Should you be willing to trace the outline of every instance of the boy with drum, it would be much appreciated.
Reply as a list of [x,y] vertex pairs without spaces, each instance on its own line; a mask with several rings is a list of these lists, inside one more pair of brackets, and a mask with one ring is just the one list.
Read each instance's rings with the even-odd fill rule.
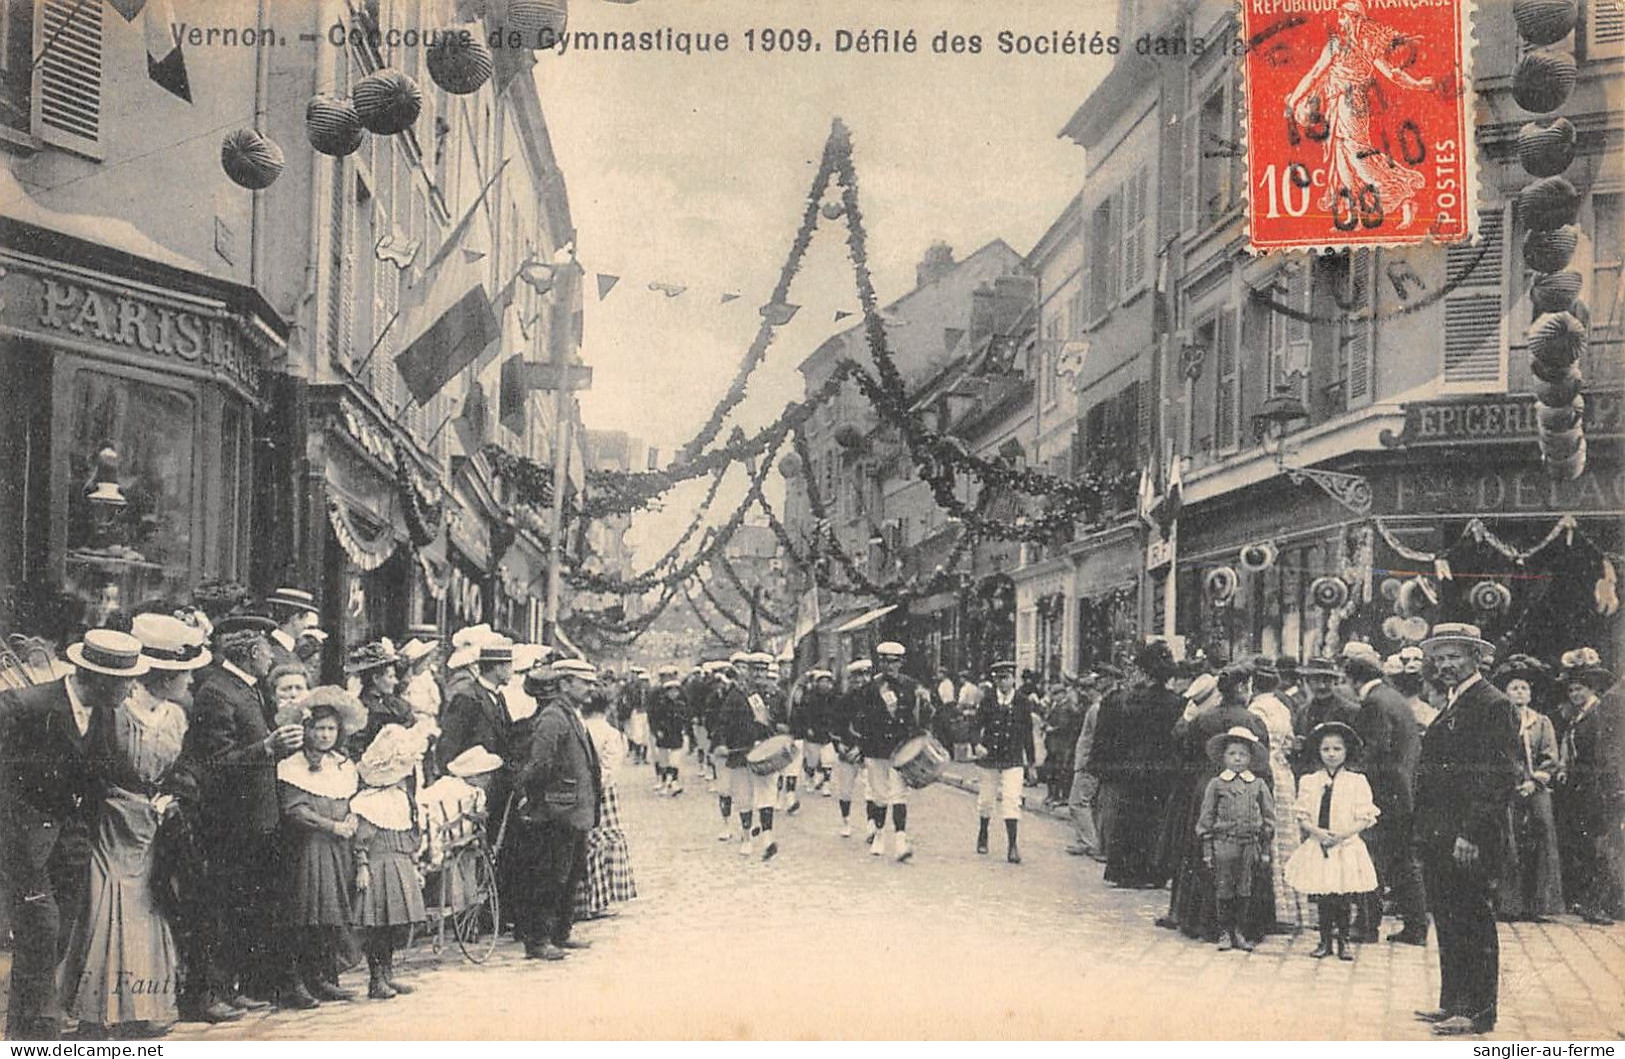
[[871,855],[884,856],[884,830],[886,811],[889,806],[894,832],[894,855],[899,862],[910,861],[912,854],[907,835],[907,785],[892,760],[897,751],[912,738],[929,730],[930,707],[922,702],[916,683],[901,671],[906,649],[900,643],[885,641],[875,647],[879,671],[862,695],[858,727],[872,803],[875,835],[870,847]]
[[777,789],[773,776],[757,776],[748,766],[749,751],[775,732],[768,699],[773,683],[766,673],[772,657],[762,652],[736,652],[729,660],[741,675],[741,681],[729,686],[723,697],[719,724],[727,753],[726,760],[729,791],[737,804],[741,829],[740,856],[749,856],[753,851],[753,839],[763,836],[762,860],[770,860],[779,851],[772,832]]
[[992,665],[993,692],[984,696],[972,723],[971,738],[974,745],[979,779],[977,805],[979,824],[976,853],[988,854],[990,821],[996,804],[1004,821],[1007,838],[1007,862],[1021,864],[1017,841],[1024,774],[1035,760],[1032,699],[1017,692],[1015,684],[1017,664],[1013,661],[999,661]]
[[[832,699],[827,736],[828,744],[834,759],[833,768],[834,782],[841,818],[840,837],[851,837],[850,812],[862,761],[862,753],[856,728],[863,697],[869,681],[873,663],[868,659],[857,659],[846,666],[847,685],[845,691]],[[873,793],[866,791],[867,840],[872,843],[876,833]]]

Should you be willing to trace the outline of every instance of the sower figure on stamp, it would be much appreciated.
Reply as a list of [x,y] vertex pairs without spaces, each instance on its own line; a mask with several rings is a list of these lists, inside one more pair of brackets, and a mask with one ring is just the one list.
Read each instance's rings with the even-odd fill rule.
[[1492,648],[1475,625],[1440,622],[1423,644],[1441,686],[1446,689],[1446,705],[1423,737],[1416,786],[1415,838],[1423,864],[1425,887],[1437,932],[1441,985],[1438,1009],[1417,1013],[1441,1035],[1477,1034],[1493,1030],[1497,1015],[1499,949],[1491,887],[1504,853],[1507,808],[1518,781],[1518,717],[1510,701],[1479,675],[1481,655]]
[[1035,760],[1032,701],[1018,692],[1015,686],[1016,662],[1007,660],[994,663],[992,670],[994,684],[992,693],[984,696],[973,723],[971,735],[978,766],[978,806],[979,826],[976,850],[979,855],[988,853],[990,821],[996,804],[1004,821],[1007,837],[1007,860],[1013,864],[1021,864],[1018,841],[1023,779]]
[[529,760],[519,782],[523,800],[520,813],[526,843],[534,860],[526,877],[532,891],[523,908],[528,921],[522,925],[527,959],[563,960],[567,950],[587,948],[590,943],[571,938],[575,897],[584,871],[586,835],[598,823],[601,794],[600,766],[596,749],[577,711],[592,693],[598,676],[594,667],[583,661],[561,658],[544,674],[547,682],[533,732]]
[[0,707],[0,870],[6,873],[15,943],[5,1035],[12,1040],[53,1040],[61,1035],[63,1015],[54,974],[62,949],[83,910],[90,854],[89,826],[96,790],[86,740],[96,710],[113,710],[131,694],[135,678],[149,669],[136,638],[106,630],[93,630],[66,651],[74,670],[58,681],[14,692]]

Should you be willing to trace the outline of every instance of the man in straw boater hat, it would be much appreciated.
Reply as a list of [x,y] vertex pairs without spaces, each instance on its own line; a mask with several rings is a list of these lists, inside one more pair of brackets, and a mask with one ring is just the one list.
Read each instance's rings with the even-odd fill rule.
[[198,772],[198,837],[204,860],[204,889],[213,914],[199,932],[206,965],[192,968],[203,993],[190,998],[193,1006],[204,1013],[222,1003],[244,1010],[263,1009],[282,982],[274,919],[279,900],[276,890],[280,812],[276,776],[277,762],[302,746],[303,728],[298,723],[270,727],[257,686],[270,671],[271,653],[266,637],[276,624],[264,616],[236,614],[222,619],[215,626],[217,665],[201,671],[185,741],[185,753]]
[[977,810],[978,820],[977,854],[988,853],[990,821],[996,806],[1004,822],[1007,838],[1007,862],[1021,864],[1018,841],[1023,778],[1035,759],[1031,701],[1018,693],[1015,684],[1017,665],[1012,659],[992,664],[993,692],[984,696],[972,722],[971,737],[977,762],[978,782]]
[[10,692],[0,704],[0,864],[10,897],[14,943],[6,1027],[8,1040],[58,1039],[64,1016],[54,978],[61,946],[82,915],[90,860],[90,831],[96,786],[86,740],[97,712],[110,712],[131,693],[133,682],[151,668],[134,636],[95,628],[64,652],[73,669],[57,681]]
[[1596,925],[1609,925],[1625,913],[1625,788],[1620,776],[1625,764],[1625,700],[1612,672],[1602,666],[1597,650],[1586,646],[1563,654],[1560,680],[1569,698],[1560,744],[1557,801],[1560,849],[1566,849],[1563,881],[1569,897],[1586,922]]
[[1499,952],[1492,888],[1504,856],[1505,816],[1518,780],[1518,717],[1510,700],[1479,674],[1480,657],[1491,648],[1476,625],[1439,622],[1422,644],[1447,703],[1423,736],[1416,783],[1414,839],[1422,861],[1426,894],[1433,914],[1438,943],[1441,987],[1438,1009],[1417,1012],[1440,1035],[1481,1034],[1494,1028],[1497,1016]]
[[[455,690],[448,688],[449,697],[442,711],[442,734],[437,747],[443,764],[473,746],[482,745],[510,761],[515,760],[508,747],[508,714],[502,689],[513,677],[514,642],[495,633],[487,633],[453,651],[453,661],[459,661],[465,656],[472,656],[475,672],[474,680],[459,683]],[[499,809],[507,791],[490,790],[492,808]]]
[[922,709],[918,686],[902,669],[906,651],[902,644],[886,640],[875,647],[878,671],[861,696],[857,726],[865,759],[866,776],[874,809],[875,834],[870,844],[871,855],[883,856],[885,816],[889,807],[894,832],[895,858],[904,863],[914,856],[907,834],[907,786],[892,759],[906,742],[929,729],[929,708]]
[[518,781],[522,799],[519,810],[524,835],[525,878],[529,889],[515,930],[523,939],[527,959],[562,960],[569,950],[587,948],[591,943],[571,938],[575,898],[585,869],[586,835],[598,822],[602,794],[599,757],[578,710],[596,690],[597,670],[585,661],[567,658],[554,662],[545,673],[533,673],[532,685],[541,694],[542,704],[536,717],[527,763]]
[[[316,627],[319,622],[319,611],[313,593],[293,587],[280,587],[265,597],[265,606],[277,627],[268,631],[268,642],[272,655],[272,667],[304,664],[297,654],[298,642],[306,630]],[[313,672],[308,675],[313,683],[317,674]]]

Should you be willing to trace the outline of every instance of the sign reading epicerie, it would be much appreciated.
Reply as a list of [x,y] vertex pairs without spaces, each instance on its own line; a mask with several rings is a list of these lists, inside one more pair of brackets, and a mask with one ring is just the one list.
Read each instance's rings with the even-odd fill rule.
[[[1417,243],[1429,238],[1445,244],[1467,240],[1473,198],[1466,165],[1474,145],[1466,126],[1465,73],[1469,57],[1464,35],[1464,0],[1394,3],[1372,0],[1356,5],[1333,0],[1243,0],[1243,14],[1247,181],[1250,242],[1255,249]],[[1203,137],[1203,159],[1224,147]]]

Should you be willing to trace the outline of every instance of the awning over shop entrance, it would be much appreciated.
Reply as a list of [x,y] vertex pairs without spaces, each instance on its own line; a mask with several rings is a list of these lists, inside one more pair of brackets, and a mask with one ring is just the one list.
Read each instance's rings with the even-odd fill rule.
[[896,604],[875,608],[863,613],[847,622],[835,630],[837,634],[844,634],[854,632],[878,620],[896,609]]

